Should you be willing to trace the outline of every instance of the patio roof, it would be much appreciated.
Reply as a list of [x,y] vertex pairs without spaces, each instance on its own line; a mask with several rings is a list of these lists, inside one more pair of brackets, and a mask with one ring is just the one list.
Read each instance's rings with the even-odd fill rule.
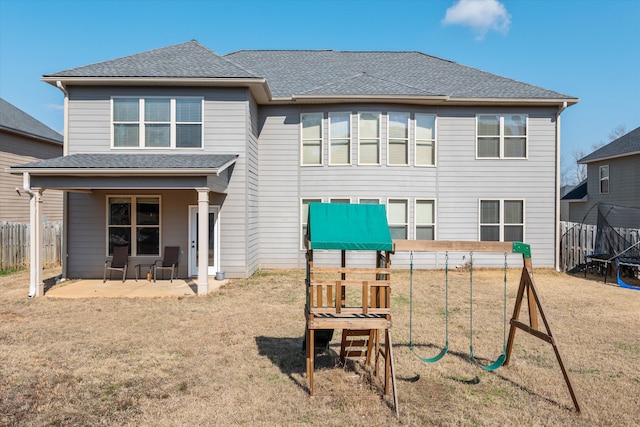
[[28,173],[32,175],[95,176],[104,176],[159,175],[166,174],[187,176],[200,175],[218,175],[236,162],[238,155],[234,154],[110,154],[75,154],[14,166],[10,168],[12,174]]

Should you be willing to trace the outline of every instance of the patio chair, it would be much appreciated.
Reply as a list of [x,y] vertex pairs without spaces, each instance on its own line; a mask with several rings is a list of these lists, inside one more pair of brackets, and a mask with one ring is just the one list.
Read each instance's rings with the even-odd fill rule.
[[109,278],[111,281],[111,272],[115,270],[116,271],[122,271],[122,281],[124,282],[126,278],[126,274],[128,265],[128,256],[129,246],[115,246],[113,252],[113,256],[111,260],[105,261],[103,279],[103,283],[105,283],[107,279],[107,271],[109,271]]
[[179,260],[180,248],[177,246],[166,246],[164,249],[164,255],[163,259],[154,261],[153,268],[154,283],[156,279],[157,270],[171,270],[171,283],[177,271]]

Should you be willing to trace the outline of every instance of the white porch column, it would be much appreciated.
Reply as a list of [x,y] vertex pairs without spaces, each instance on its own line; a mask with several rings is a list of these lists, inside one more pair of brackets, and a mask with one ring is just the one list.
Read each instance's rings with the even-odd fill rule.
[[31,189],[30,194],[30,260],[30,278],[29,297],[40,296],[44,296],[44,284],[42,278],[42,209],[42,189]]
[[209,230],[209,193],[210,189],[207,186],[202,188],[196,188],[198,195],[198,267],[197,290],[197,295],[206,295],[208,292],[208,274]]

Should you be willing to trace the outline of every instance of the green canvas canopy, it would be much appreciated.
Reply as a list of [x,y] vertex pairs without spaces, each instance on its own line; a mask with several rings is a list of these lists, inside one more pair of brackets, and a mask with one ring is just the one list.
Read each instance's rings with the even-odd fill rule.
[[390,251],[393,247],[386,216],[385,206],[377,204],[357,204],[325,203],[311,202],[309,206],[308,229],[308,237],[310,244],[310,249]]

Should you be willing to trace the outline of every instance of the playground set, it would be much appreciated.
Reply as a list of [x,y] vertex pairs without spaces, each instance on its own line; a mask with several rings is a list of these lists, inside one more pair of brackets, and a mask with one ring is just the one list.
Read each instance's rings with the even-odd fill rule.
[[[340,360],[349,359],[359,360],[372,369],[374,377],[379,378],[382,374],[384,396],[392,394],[394,410],[399,414],[391,332],[391,255],[397,252],[409,252],[411,257],[411,290],[413,286],[413,254],[417,252],[446,252],[445,270],[446,292],[448,297],[448,254],[455,252],[470,253],[470,301],[473,297],[473,253],[504,253],[505,263],[503,315],[504,319],[504,338],[503,353],[493,362],[484,366],[473,356],[473,313],[470,317],[470,359],[488,372],[509,364],[517,329],[531,334],[552,346],[576,411],[580,413],[580,407],[547,320],[533,278],[531,251],[528,244],[515,242],[433,241],[411,240],[391,240],[384,205],[310,203],[306,238],[306,276],[305,335],[306,371],[310,395],[314,396],[314,370],[316,353],[327,347],[335,329],[342,329]],[[506,326],[506,266],[507,254],[522,254],[523,266],[507,339]],[[372,268],[347,267],[346,251],[356,251],[359,265],[365,259],[370,260]],[[448,321],[447,317],[446,344],[439,354],[431,358],[418,357],[424,362],[431,363],[441,359],[448,352]],[[340,251],[340,266],[326,266],[336,261],[326,251]],[[528,306],[528,323],[519,319],[523,303]],[[411,318],[413,298],[410,294]],[[411,337],[409,346],[414,351]],[[537,315],[542,319],[542,329]],[[365,258],[364,254],[376,254]],[[323,251],[319,255],[313,251]]]

